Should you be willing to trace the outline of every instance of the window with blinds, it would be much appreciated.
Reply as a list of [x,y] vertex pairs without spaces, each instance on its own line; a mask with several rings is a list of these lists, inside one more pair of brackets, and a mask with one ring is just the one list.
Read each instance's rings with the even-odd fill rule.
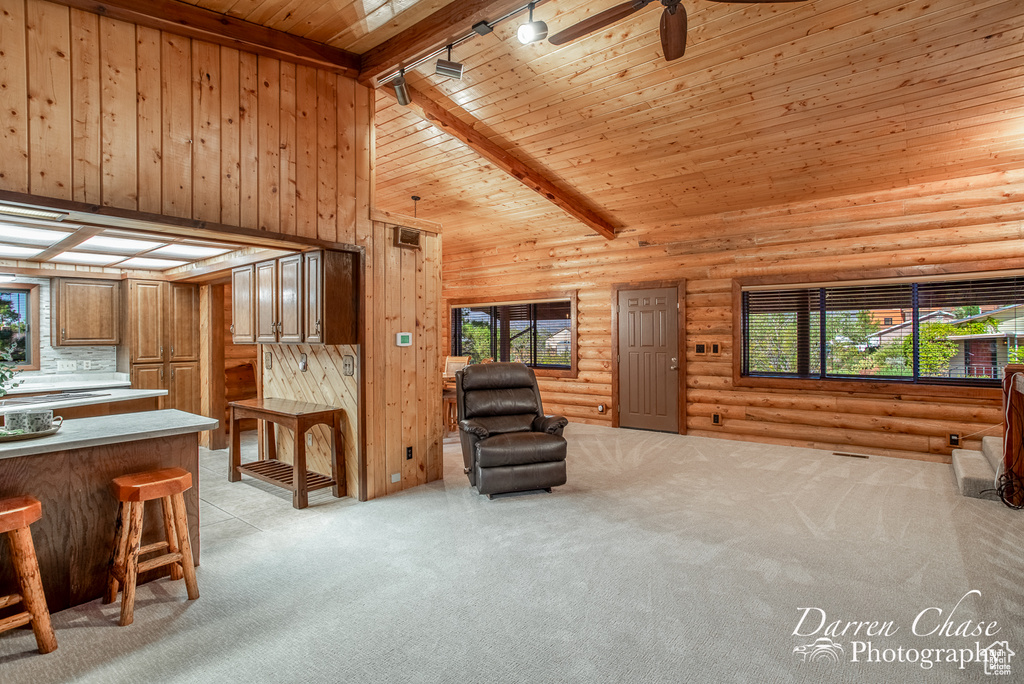
[[743,375],[754,376],[823,379],[861,379],[960,384],[996,384],[1002,376],[1002,368],[1009,363],[1024,363],[1024,349],[1019,349],[1018,338],[1024,336],[1024,277],[910,283],[843,285],[810,288],[760,289],[743,291]]
[[29,329],[30,313],[30,299],[28,290],[14,289],[0,289],[0,361],[22,365],[28,365],[33,363],[32,355],[34,347],[29,336],[34,332]]
[[452,354],[456,356],[469,356],[471,364],[494,361],[520,362],[535,368],[570,369],[572,365],[573,339],[570,300],[543,302],[527,302],[490,306],[461,307],[452,309]]

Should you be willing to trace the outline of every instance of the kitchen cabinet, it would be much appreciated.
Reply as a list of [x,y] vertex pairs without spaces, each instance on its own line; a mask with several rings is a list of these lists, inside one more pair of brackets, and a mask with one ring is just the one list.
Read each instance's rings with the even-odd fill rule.
[[255,265],[251,265],[232,269],[232,313],[231,328],[232,340],[234,344],[252,344],[256,343],[255,322]]
[[120,281],[70,278],[53,278],[51,282],[51,346],[119,345],[121,341],[120,312]]
[[232,276],[232,335],[234,344],[258,343],[273,344],[354,344],[358,342],[358,253],[321,250],[292,255],[246,267],[234,269]]
[[170,374],[168,388],[169,392],[167,408],[177,409],[185,412],[197,414],[201,413],[200,404],[200,375],[198,362],[179,362],[170,364]]
[[119,347],[118,370],[130,373],[133,389],[166,389],[169,393],[162,403],[164,408],[175,408],[192,413],[200,413],[199,350],[199,304],[198,287],[190,284],[140,280],[129,280],[123,302],[124,327],[128,331],[126,343]]

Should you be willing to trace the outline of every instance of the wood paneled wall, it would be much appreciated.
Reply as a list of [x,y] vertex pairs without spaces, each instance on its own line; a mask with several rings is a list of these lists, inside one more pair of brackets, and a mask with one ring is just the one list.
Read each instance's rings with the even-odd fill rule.
[[[393,243],[394,225],[373,221],[371,233],[360,238],[367,247],[365,331],[367,493],[370,499],[443,478],[443,467],[441,449],[442,430],[440,349],[441,235],[424,232],[421,236],[421,251],[396,247]],[[413,344],[409,347],[397,347],[395,337],[397,332],[413,332]],[[406,460],[406,446],[413,446],[413,459]],[[391,482],[394,474],[401,476],[399,482]]]
[[0,0],[0,111],[4,112],[0,135],[0,188],[50,198],[71,200],[346,243],[355,243],[356,223],[369,217],[373,103],[371,91],[340,75],[165,33],[39,0]]
[[[461,250],[457,240],[447,244],[444,259],[444,299],[558,289],[579,289],[579,373],[576,379],[540,379],[546,411],[562,413],[574,421],[610,425],[611,414],[598,414],[597,404],[612,402],[611,285],[616,282],[686,279],[687,393],[687,434],[940,460],[948,460],[947,433],[960,432],[969,448],[976,448],[982,435],[999,434],[1000,400],[861,392],[769,390],[733,386],[732,290],[733,278],[887,269],[894,275],[910,275],[927,266],[954,266],[976,261],[970,269],[980,271],[1020,267],[1024,253],[1024,172],[1014,171],[937,182],[896,190],[697,217],[669,225],[627,231],[611,242],[595,235],[581,238],[578,232],[482,250]],[[718,342],[724,351],[719,357],[693,355],[694,341]],[[712,426],[711,413],[723,414],[723,426]]]
[[[269,368],[262,362],[263,396],[292,399],[340,407],[346,411],[343,432],[347,494],[355,497],[358,491],[359,415],[359,375],[345,376],[342,372],[344,356],[350,355],[357,360],[359,351],[358,346],[259,345],[260,353],[272,353],[273,361]],[[330,430],[320,424],[309,431],[313,438],[312,446],[307,446],[307,468],[327,475],[331,475],[330,444]],[[277,433],[278,459],[292,463],[293,436],[289,430],[278,428]],[[300,354],[306,354],[308,371],[299,371]]]
[[[440,308],[440,236],[423,232],[421,251],[393,246],[393,225],[374,221],[370,232],[360,238],[367,246],[364,304],[364,346],[260,345],[260,351],[273,353],[272,367],[262,367],[263,395],[336,405],[346,409],[345,457],[349,495],[357,496],[359,480],[356,447],[361,431],[365,429],[366,478],[365,499],[379,497],[443,478],[441,447],[442,430],[438,316]],[[313,429],[313,446],[306,449],[310,469],[329,474],[329,434],[323,427]],[[359,425],[358,376],[346,377],[341,371],[346,353],[363,359],[365,424]],[[279,457],[290,462],[291,434],[279,429]],[[395,337],[397,332],[412,332],[413,346],[397,347]],[[306,353],[309,369],[304,373],[298,370],[299,354]],[[412,447],[412,459],[406,459],[406,447]]]

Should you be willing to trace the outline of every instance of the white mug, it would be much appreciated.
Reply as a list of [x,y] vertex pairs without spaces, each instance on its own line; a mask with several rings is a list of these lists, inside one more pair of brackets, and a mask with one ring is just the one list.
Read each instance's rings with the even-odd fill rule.
[[41,409],[27,410],[8,412],[5,417],[5,429],[10,430],[22,430],[26,432],[40,432],[50,430],[56,422],[58,428],[62,423],[62,417],[58,416],[54,418],[52,410]]

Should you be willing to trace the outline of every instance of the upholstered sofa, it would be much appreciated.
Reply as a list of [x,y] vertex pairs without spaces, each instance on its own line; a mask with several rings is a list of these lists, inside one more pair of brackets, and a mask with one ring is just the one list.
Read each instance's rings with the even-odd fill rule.
[[545,416],[535,374],[531,368],[519,363],[472,364],[456,373],[457,404],[460,435],[466,473],[471,484],[482,494],[492,495],[502,493],[546,489],[565,484],[567,480],[565,459],[568,444],[561,434],[568,421],[562,416]]

